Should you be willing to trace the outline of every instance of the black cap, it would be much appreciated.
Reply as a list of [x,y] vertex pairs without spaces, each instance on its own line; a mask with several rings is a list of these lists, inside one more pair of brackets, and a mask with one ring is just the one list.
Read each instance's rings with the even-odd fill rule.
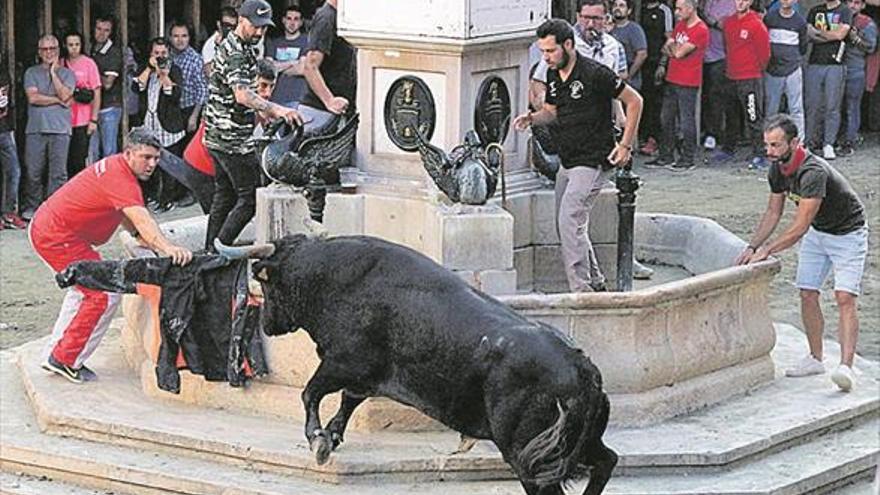
[[275,25],[272,19],[272,8],[270,4],[264,0],[246,0],[238,10],[238,15],[247,18],[255,27],[272,26],[274,27]]

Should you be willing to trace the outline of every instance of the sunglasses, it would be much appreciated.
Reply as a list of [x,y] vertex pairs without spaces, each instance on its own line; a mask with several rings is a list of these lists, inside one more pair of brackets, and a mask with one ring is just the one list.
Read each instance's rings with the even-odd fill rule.
[[38,50],[41,51],[51,51],[58,50],[58,46],[51,46],[49,47],[39,47]]

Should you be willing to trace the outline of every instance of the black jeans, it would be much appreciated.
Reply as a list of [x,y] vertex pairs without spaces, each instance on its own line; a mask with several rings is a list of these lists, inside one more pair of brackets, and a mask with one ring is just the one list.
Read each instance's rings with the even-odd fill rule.
[[662,137],[660,143],[660,156],[667,161],[673,161],[675,145],[680,130],[682,136],[680,164],[690,165],[694,163],[696,143],[696,107],[698,88],[681,86],[667,82],[665,88],[661,116],[663,128]]
[[69,146],[67,166],[68,175],[68,179],[72,178],[86,167],[86,163],[88,156],[88,152],[90,136],[88,134],[88,125],[85,126],[73,127]]
[[737,138],[739,131],[739,120],[736,96],[734,93],[732,83],[726,77],[726,61],[723,59],[718,61],[704,64],[704,75],[702,115],[702,127],[705,135],[710,135],[716,138],[724,151],[731,152],[735,150]]
[[737,99],[744,118],[744,123],[750,143],[752,147],[753,156],[758,157],[763,157],[765,153],[763,139],[764,105],[764,84],[762,78],[756,78],[743,80],[733,81]]
[[654,81],[654,76],[657,66],[657,61],[646,61],[641,69],[642,79],[641,95],[643,96],[644,102],[643,110],[640,123],[640,133],[643,140],[652,137],[659,140],[661,133],[661,123],[660,118],[662,103],[663,87],[662,83],[658,86]]
[[240,155],[208,150],[215,164],[214,195],[208,221],[205,249],[212,252],[214,239],[218,237],[223,244],[231,245],[255,214],[255,194],[259,172],[259,165],[257,156],[254,152]]

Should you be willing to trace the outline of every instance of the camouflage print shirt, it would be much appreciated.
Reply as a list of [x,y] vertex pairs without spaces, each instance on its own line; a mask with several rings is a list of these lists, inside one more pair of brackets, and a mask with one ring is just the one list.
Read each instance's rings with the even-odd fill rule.
[[239,155],[254,152],[254,144],[251,139],[255,126],[255,111],[235,101],[233,89],[236,85],[247,85],[256,92],[256,73],[257,51],[256,46],[249,44],[236,35],[233,31],[218,45],[213,63],[213,70],[209,80],[209,92],[205,115],[206,126],[205,139],[205,146],[212,150]]

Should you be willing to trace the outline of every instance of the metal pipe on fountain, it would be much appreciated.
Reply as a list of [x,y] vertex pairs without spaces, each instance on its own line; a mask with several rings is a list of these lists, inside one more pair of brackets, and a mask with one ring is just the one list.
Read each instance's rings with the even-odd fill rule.
[[631,291],[633,282],[633,254],[634,232],[634,222],[636,191],[639,187],[639,177],[632,173],[632,160],[625,166],[617,171],[615,182],[618,192],[618,228],[617,251],[617,290],[623,292]]

